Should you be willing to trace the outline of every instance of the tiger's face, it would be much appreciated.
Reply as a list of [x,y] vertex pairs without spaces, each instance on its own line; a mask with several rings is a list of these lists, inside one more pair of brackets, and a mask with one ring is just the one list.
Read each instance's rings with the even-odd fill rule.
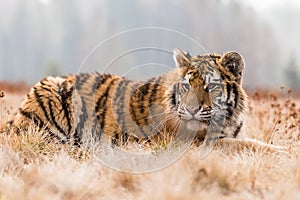
[[198,70],[194,68],[189,70],[183,78],[178,84],[177,98],[178,100],[177,114],[179,118],[185,122],[188,129],[202,129],[206,127],[210,119],[213,112],[213,103],[210,96],[209,91],[204,79],[198,71]]
[[174,110],[179,119],[186,124],[187,129],[199,131],[207,129],[210,126],[214,126],[219,127],[221,133],[227,136],[235,137],[239,131],[242,125],[242,115],[246,108],[246,101],[247,97],[242,87],[241,80],[244,63],[242,58],[238,53],[234,52],[225,53],[224,55],[215,55],[215,54],[196,56],[191,57],[190,55],[178,49],[174,51],[174,57],[181,79],[174,87],[175,99],[173,107]]

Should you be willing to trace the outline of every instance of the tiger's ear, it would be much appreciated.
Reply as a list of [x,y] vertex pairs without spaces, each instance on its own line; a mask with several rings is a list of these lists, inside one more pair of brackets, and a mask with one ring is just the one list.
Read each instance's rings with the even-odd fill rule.
[[220,61],[220,64],[228,71],[234,75],[235,79],[236,82],[241,83],[242,73],[245,66],[244,61],[242,57],[239,53],[235,52],[226,52],[222,57]]
[[189,54],[190,53],[187,53],[181,50],[176,48],[176,49],[173,50],[173,58],[176,64],[176,65],[178,68],[187,67],[190,65],[191,57]]

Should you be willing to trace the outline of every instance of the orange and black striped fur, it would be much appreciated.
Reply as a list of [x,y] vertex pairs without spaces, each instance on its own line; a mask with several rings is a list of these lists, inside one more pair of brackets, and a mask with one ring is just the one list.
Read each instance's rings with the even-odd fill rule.
[[108,138],[115,144],[125,143],[130,136],[139,139],[150,139],[158,134],[175,133],[180,125],[204,135],[210,125],[216,125],[220,127],[220,137],[236,137],[240,130],[243,123],[242,116],[246,108],[247,97],[241,85],[241,78],[244,65],[242,57],[237,52],[231,52],[220,55],[213,54],[192,56],[180,50],[176,49],[173,54],[177,67],[168,73],[145,81],[133,81],[116,75],[95,73],[87,74],[82,73],[63,77],[46,77],[32,88],[11,122],[9,127],[10,131],[25,131],[32,126],[39,129],[43,129],[52,136],[64,142],[69,142],[75,144],[81,144],[92,139],[99,140],[103,137]]

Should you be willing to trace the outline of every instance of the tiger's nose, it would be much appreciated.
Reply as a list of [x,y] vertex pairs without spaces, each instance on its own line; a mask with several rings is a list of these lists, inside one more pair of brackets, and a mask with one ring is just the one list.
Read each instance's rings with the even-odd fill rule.
[[186,107],[186,108],[188,112],[190,112],[193,116],[195,114],[200,110],[199,107],[189,106]]
[[201,109],[203,112],[211,112],[212,111],[212,107],[210,106],[202,106]]

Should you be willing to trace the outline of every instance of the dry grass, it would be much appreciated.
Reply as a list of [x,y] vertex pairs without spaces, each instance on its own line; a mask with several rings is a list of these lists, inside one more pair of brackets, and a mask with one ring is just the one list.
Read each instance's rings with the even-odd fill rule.
[[[245,126],[242,130],[241,137],[253,138],[271,144],[286,147],[284,151],[280,149],[271,148],[251,142],[220,141],[208,157],[203,160],[199,160],[199,148],[193,146],[178,160],[173,164],[165,168],[152,173],[136,174],[123,173],[106,167],[96,160],[85,150],[60,144],[48,143],[43,134],[33,130],[19,135],[0,135],[0,200],[9,199],[175,199],[298,199],[300,194],[300,163],[299,152],[300,102],[297,98],[292,99],[270,95],[263,96],[256,94],[251,98],[249,111],[245,119]],[[1,120],[11,115],[12,110],[16,109],[23,96],[14,94],[6,94],[5,98],[0,98],[1,114]]]

